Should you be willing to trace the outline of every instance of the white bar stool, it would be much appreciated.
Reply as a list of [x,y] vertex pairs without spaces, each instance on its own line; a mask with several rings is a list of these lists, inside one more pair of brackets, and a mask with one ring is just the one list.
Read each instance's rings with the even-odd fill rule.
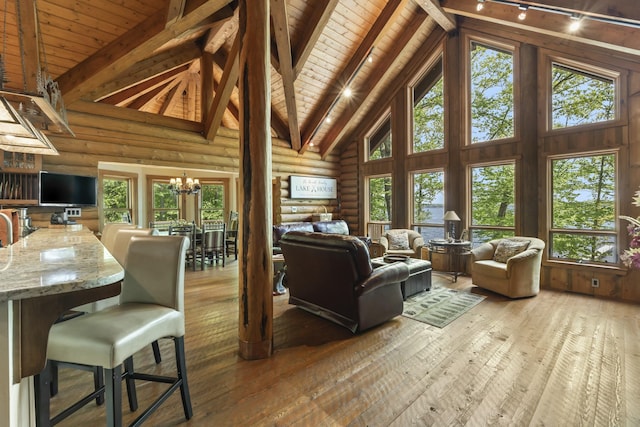
[[[125,378],[131,411],[137,410],[137,403],[134,380],[141,380],[167,383],[171,386],[143,412],[131,425],[137,426],[149,417],[154,410],[176,390],[180,388],[185,418],[191,419],[192,410],[187,380],[184,344],[184,277],[185,255],[190,243],[188,238],[181,236],[133,236],[131,240],[125,262],[125,271],[119,305],[53,325],[49,334],[47,356],[49,360],[100,367],[104,369],[106,384],[70,407],[71,412],[63,411],[64,418],[103,392],[105,396],[108,426],[122,426],[122,410],[121,381]],[[177,376],[173,378],[134,372],[133,354],[160,338],[173,338],[175,346]],[[62,420],[58,416],[50,420],[49,399],[49,367],[35,378],[36,406],[36,422],[38,426],[49,426]],[[125,371],[121,371],[124,363]]]

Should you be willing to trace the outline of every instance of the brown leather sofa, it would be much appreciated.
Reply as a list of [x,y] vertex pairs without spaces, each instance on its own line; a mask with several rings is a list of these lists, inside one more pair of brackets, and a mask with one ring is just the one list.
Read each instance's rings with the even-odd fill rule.
[[403,309],[403,301],[400,284],[409,277],[409,268],[405,263],[399,262],[382,266],[374,269],[371,263],[368,249],[363,241],[356,236],[299,231],[291,231],[282,236],[280,243],[284,256],[287,270],[287,281],[289,289],[289,303],[343,326],[354,332],[362,331],[382,323],[402,313]]
[[296,222],[284,223],[273,225],[273,240],[272,245],[274,249],[274,253],[280,253],[280,241],[283,235],[291,231],[296,231],[317,232],[346,235],[349,235],[349,231],[348,224],[343,220],[333,220],[329,221],[303,222]]

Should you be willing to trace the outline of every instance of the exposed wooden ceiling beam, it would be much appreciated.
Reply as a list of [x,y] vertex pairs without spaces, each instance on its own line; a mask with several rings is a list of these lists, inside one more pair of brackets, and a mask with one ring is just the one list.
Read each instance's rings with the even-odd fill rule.
[[166,26],[170,26],[183,16],[186,4],[186,0],[167,0],[167,7]]
[[206,37],[203,50],[212,54],[216,53],[226,42],[234,38],[239,26],[238,7],[234,11],[233,16],[226,20],[218,23],[211,27]]
[[295,78],[299,75],[322,32],[329,20],[339,0],[327,0],[324,7],[314,7],[311,15],[297,44],[292,47],[292,52],[294,72]]
[[276,41],[281,75],[282,76],[289,128],[292,148],[298,151],[301,147],[301,140],[296,102],[296,95],[294,82],[295,78],[292,65],[291,44],[287,14],[286,4],[284,0],[271,0],[271,14],[273,25],[273,29]]
[[214,66],[213,55],[207,52],[203,52],[200,62],[201,62],[200,72],[201,84],[201,109],[202,113],[201,122],[206,122],[208,117],[211,113],[210,109],[212,104],[214,96],[214,72],[213,68]]
[[[361,65],[366,59],[375,43],[384,35],[390,25],[394,22],[393,18],[403,10],[408,0],[390,0],[377,18],[372,27],[358,47],[356,51],[339,75],[336,76],[328,87],[329,88],[321,98],[323,101],[314,109],[309,118],[302,133],[302,146],[299,153],[304,153],[308,147],[312,137],[325,118],[325,117],[337,98],[341,96],[342,85],[340,82],[350,82]],[[339,88],[338,92],[334,88]]]
[[155,97],[162,93],[167,87],[170,80],[169,81],[165,81],[160,85],[155,85],[144,92],[140,92],[136,98],[128,100],[130,101],[126,106],[126,108],[134,109],[139,110],[149,103],[153,101]]
[[[358,99],[353,100],[347,108],[333,124],[322,140],[318,145],[320,148],[322,158],[326,158],[344,136],[346,126],[359,111],[363,107],[366,95]],[[376,65],[375,71],[368,76],[362,87],[373,89],[378,85],[386,73],[390,70],[396,69],[393,65],[396,60],[402,55],[402,49],[400,48],[381,59],[381,63]],[[424,12],[415,14],[394,45],[403,47],[410,43],[409,41],[422,25],[426,24],[428,20],[428,15]],[[385,94],[393,93],[389,91]]]
[[146,92],[163,85],[188,69],[189,65],[183,65],[151,78],[129,87],[99,101],[113,105],[128,105],[131,99],[135,98]]
[[[552,36],[557,38],[569,40],[635,55],[640,55],[640,30],[630,28],[625,26],[605,23],[592,20],[583,21],[580,31],[572,32],[568,29],[571,20],[569,16],[528,9],[525,20],[517,19],[518,9],[509,5],[491,2],[487,2],[483,10],[479,12],[476,10],[475,3],[464,0],[445,0],[442,7],[448,12],[510,27]],[[573,8],[576,13],[585,13],[591,8],[579,9]]]
[[110,80],[112,76],[120,74],[136,63],[148,57],[150,53],[177,35],[182,33],[207,17],[213,14],[229,3],[229,0],[208,0],[174,23],[166,27],[166,11],[160,11],[118,38],[114,41],[59,77],[58,82],[65,100],[68,105],[82,98],[94,88],[99,86]]
[[456,30],[456,24],[455,17],[448,13],[444,11],[440,4],[439,0],[415,0],[415,2],[425,10],[446,32],[450,32]]
[[184,86],[182,78],[181,80],[175,80],[170,84],[165,87],[166,96],[159,110],[158,114],[164,116],[169,109],[172,108],[178,93],[182,93],[183,88]]
[[125,71],[111,80],[105,83],[95,90],[88,93],[85,97],[89,99],[101,100],[107,97],[126,88],[157,75],[162,74],[172,69],[178,68],[199,58],[201,54],[199,47],[192,41],[165,51],[139,62],[135,64]]
[[220,126],[224,112],[227,107],[232,92],[237,83],[239,71],[240,32],[237,32],[232,48],[227,57],[221,81],[216,89],[214,99],[211,107],[207,109],[210,113],[207,118],[206,122],[204,122],[205,136],[206,140],[213,140]]

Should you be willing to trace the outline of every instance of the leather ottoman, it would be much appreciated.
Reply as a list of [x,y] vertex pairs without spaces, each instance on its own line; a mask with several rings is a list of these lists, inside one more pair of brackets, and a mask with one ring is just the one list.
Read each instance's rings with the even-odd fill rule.
[[[404,300],[409,297],[418,293],[432,289],[431,288],[431,282],[432,266],[430,261],[412,258],[409,258],[406,262],[409,268],[410,273],[409,278],[405,281],[401,282],[402,295]],[[377,267],[386,264],[383,257],[371,259],[372,266]]]

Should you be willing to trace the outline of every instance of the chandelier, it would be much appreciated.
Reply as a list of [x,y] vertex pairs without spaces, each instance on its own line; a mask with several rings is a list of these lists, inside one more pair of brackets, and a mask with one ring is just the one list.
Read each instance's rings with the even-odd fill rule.
[[172,192],[176,195],[187,194],[187,195],[199,193],[201,186],[198,179],[187,178],[186,173],[183,173],[183,177],[171,178],[169,186]]
[[[42,130],[55,131],[74,135],[67,123],[65,110],[58,85],[48,75],[46,68],[46,59],[41,63],[41,56],[45,55],[37,14],[37,7],[34,0],[33,9],[21,10],[20,6],[21,0],[15,0],[16,29],[19,45],[24,87],[22,91],[5,88],[7,72],[3,61],[7,56],[6,48],[7,30],[8,0],[4,0],[4,9],[3,48],[0,57],[0,149],[7,151],[54,155],[58,154],[57,150]],[[37,74],[35,82],[27,82],[24,35],[22,19],[29,21],[33,18],[35,22],[37,42],[38,46],[37,51],[28,53],[35,56],[37,60]]]

